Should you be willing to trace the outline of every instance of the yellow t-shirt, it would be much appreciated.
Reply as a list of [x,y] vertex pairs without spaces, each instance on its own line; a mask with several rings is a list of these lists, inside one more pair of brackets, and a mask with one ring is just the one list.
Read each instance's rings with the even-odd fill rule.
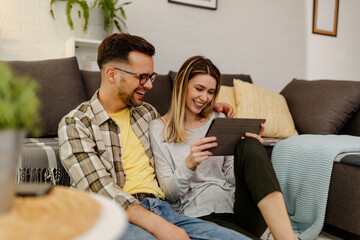
[[130,109],[126,107],[126,109],[114,114],[108,114],[118,125],[120,129],[122,153],[123,155],[123,164],[126,176],[126,181],[124,185],[123,190],[131,194],[140,193],[150,193],[160,197],[164,200],[165,196],[161,190],[155,177],[154,169],[153,168],[143,146],[138,137],[135,133],[130,123]]

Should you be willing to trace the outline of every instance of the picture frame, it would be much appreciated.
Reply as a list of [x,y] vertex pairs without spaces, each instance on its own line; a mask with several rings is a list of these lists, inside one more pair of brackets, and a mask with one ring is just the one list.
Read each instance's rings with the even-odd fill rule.
[[339,2],[341,0],[314,0],[313,13],[313,33],[327,35],[336,37],[337,33]]
[[190,6],[202,8],[214,10],[218,9],[217,8],[217,0],[168,0],[168,2],[173,3]]

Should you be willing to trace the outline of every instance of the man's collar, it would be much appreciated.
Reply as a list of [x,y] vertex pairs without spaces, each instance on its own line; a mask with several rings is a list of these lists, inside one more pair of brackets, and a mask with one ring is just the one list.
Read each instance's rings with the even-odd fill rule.
[[110,117],[103,107],[98,98],[98,94],[99,90],[97,90],[93,96],[90,101],[90,104],[93,110],[93,112],[98,123],[100,125],[107,121]]

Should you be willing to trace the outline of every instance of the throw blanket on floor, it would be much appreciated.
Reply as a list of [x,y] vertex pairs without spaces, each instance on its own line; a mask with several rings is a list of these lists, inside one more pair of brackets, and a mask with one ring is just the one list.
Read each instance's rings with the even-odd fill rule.
[[333,163],[336,156],[343,152],[360,151],[360,137],[344,135],[302,135],[289,138],[276,144],[272,153],[272,160],[273,166],[283,192],[286,205],[292,226],[295,232],[301,232],[299,238],[303,240],[311,240],[316,238],[321,231],[324,223],[327,200]]

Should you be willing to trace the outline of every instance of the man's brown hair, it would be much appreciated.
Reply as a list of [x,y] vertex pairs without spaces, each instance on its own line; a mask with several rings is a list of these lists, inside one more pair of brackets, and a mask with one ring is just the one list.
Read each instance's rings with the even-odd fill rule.
[[111,61],[119,61],[124,63],[129,64],[129,60],[128,57],[129,53],[133,51],[137,51],[145,54],[152,57],[155,53],[155,47],[150,43],[143,38],[138,36],[125,33],[114,33],[104,39],[98,48],[97,63],[101,71],[103,65]]

